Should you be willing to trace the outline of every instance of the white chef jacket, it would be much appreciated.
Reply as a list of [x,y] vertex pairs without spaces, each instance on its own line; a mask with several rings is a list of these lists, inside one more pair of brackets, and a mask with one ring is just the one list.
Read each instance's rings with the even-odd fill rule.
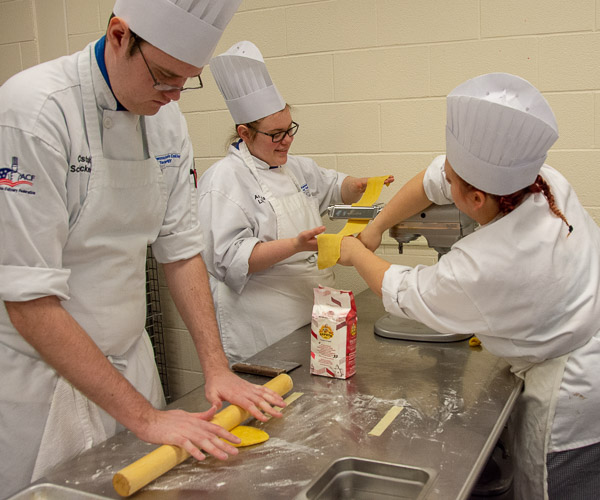
[[[571,186],[560,173],[545,164],[539,172],[550,186],[558,206],[575,230],[567,239],[567,228],[563,221],[552,214],[542,193],[531,194],[512,212],[491,222],[454,244],[450,252],[441,258],[438,264],[428,267],[391,266],[385,274],[382,287],[384,307],[392,314],[417,320],[438,331],[476,334],[491,353],[507,359],[515,372],[526,370],[528,366],[570,353],[563,375],[548,452],[562,451],[600,442],[600,392],[596,389],[600,383],[600,278],[600,229],[582,206]],[[444,174],[444,155],[433,160],[425,175],[424,188],[429,199],[438,205],[451,202],[450,189]]]
[[[200,177],[198,187],[198,216],[204,236],[205,247],[202,254],[209,272],[215,278],[224,282],[237,293],[241,293],[250,276],[248,272],[248,261],[256,243],[279,239],[274,211],[266,200],[258,182],[244,163],[236,146],[231,145],[227,156],[213,165]],[[324,213],[330,204],[341,203],[341,185],[347,175],[334,170],[321,168],[310,158],[288,155],[288,160],[284,167],[290,169],[300,184],[300,188],[318,200],[320,214]],[[298,192],[295,184],[280,167],[272,168],[262,160],[253,157],[259,174],[274,195],[283,196]]]
[[212,166],[201,178],[199,184],[199,215],[206,242],[203,254],[211,279],[211,287],[224,350],[231,362],[242,360],[258,352],[309,322],[313,299],[313,288],[322,285],[333,286],[333,273],[329,270],[318,270],[315,252],[300,252],[258,273],[248,274],[248,261],[254,247],[258,242],[294,237],[301,231],[320,225],[320,216],[329,204],[341,201],[341,185],[346,175],[321,168],[311,159],[289,155],[286,165],[270,169],[268,164],[250,155],[243,142],[231,146],[226,157]]
[[[76,53],[26,70],[9,79],[0,89],[0,102],[12,104],[0,108],[0,173],[17,161],[18,171],[12,178],[31,179],[31,184],[8,185],[0,183],[0,231],[4,236],[0,251],[0,299],[7,301],[24,301],[54,294],[64,301],[69,299],[69,270],[62,267],[62,248],[67,240],[70,226],[76,221],[86,196],[91,162],[83,118]],[[160,164],[169,194],[169,200],[163,223],[151,247],[158,262],[171,262],[192,257],[200,252],[202,243],[196,212],[196,191],[192,174],[193,154],[185,120],[176,102],[163,107],[156,115],[144,117],[145,127],[144,140]],[[0,340],[32,355],[33,351],[15,332],[5,312],[0,309]],[[96,66],[95,80],[99,114],[102,109],[116,109],[116,100]]]
[[[118,105],[101,73],[90,44],[84,51],[37,66],[16,75],[0,87],[0,144],[0,232],[3,236],[0,248],[0,298],[4,301],[25,301],[53,295],[70,304],[70,282],[83,279],[73,274],[64,258],[63,249],[69,247],[71,230],[79,221],[94,163],[91,154],[83,111],[83,95],[91,95],[96,101],[99,131],[105,138],[115,133],[108,115]],[[139,139],[127,151],[111,149],[111,141],[103,141],[104,157],[116,160],[137,160],[140,155],[152,155],[160,168],[161,190],[166,200],[162,221],[136,253],[145,255],[145,244],[151,244],[158,262],[170,262],[192,257],[199,253],[202,245],[196,214],[192,150],[184,118],[174,102],[151,117],[140,118],[127,112],[128,122],[137,128]],[[28,480],[44,428],[57,379],[56,374],[14,328],[4,307],[0,307],[0,357],[7,382],[0,386],[0,416],[3,424],[0,436],[0,481],[10,487]],[[117,328],[106,329],[106,322],[121,314],[119,290],[109,289],[103,295],[113,298],[110,315],[99,313],[95,302],[83,304],[75,318],[117,367],[133,347],[144,359],[136,373],[156,376],[147,371],[148,362],[153,363],[151,349],[142,348],[137,339],[143,338],[145,310],[144,293],[134,312],[136,331],[121,331]],[[119,246],[119,231],[128,232],[127,220],[137,211],[134,199],[129,210],[114,214],[114,239],[108,248]],[[130,268],[136,279],[144,282],[145,262],[130,262]],[[79,267],[87,259],[91,269],[98,265],[93,254],[82,251],[76,256]],[[82,85],[79,61],[85,55],[87,63],[86,79],[93,85]],[[19,449],[16,442],[19,435],[28,436]],[[89,287],[99,289],[102,295],[102,283],[90,282]],[[19,469],[11,472],[9,460],[15,461]],[[139,363],[131,359],[129,370]],[[87,225],[92,220],[93,214],[87,214]],[[23,408],[20,415],[14,408]]]

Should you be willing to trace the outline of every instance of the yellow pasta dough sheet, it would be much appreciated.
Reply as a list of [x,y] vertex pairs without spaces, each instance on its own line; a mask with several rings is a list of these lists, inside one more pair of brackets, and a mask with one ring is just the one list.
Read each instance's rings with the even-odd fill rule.
[[261,443],[266,441],[269,439],[269,435],[263,430],[248,426],[239,425],[232,429],[230,432],[241,439],[241,443],[232,443],[225,439],[223,440],[235,447],[244,447],[253,445]]
[[[236,444],[224,439],[223,440],[235,447],[244,447],[262,443],[268,440],[270,436],[263,430],[248,426],[239,425],[230,430],[230,432],[241,439],[241,443]],[[288,406],[304,394],[300,392],[294,392],[283,400]],[[279,412],[283,409],[279,407],[275,407]]]
[[[324,269],[335,265],[339,259],[340,255],[341,240],[346,236],[359,234],[368,224],[369,220],[363,220],[349,219],[345,226],[337,234],[321,234],[317,236],[318,250],[318,255],[317,264],[319,269]],[[379,197],[385,181],[390,175],[385,176],[371,177],[368,180],[366,189],[359,201],[351,205],[355,206],[370,206],[374,204]]]

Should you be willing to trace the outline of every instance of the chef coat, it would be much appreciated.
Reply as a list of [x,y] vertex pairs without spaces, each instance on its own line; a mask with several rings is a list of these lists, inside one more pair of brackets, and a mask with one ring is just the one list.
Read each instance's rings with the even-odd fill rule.
[[[547,362],[557,366],[552,376],[557,376],[556,399],[548,404],[556,407],[546,452],[559,452],[600,442],[600,394],[596,389],[600,383],[600,322],[600,229],[582,206],[571,186],[560,173],[548,165],[543,165],[540,174],[550,186],[557,205],[574,228],[570,237],[563,221],[551,213],[543,193],[529,194],[515,210],[490,222],[454,244],[450,252],[441,258],[438,264],[428,267],[391,266],[385,274],[382,287],[384,307],[392,314],[417,320],[440,332],[475,333],[486,349],[510,362],[513,371],[524,378],[527,392],[527,372]],[[450,188],[444,173],[445,156],[435,158],[426,172],[423,185],[428,198],[438,205],[451,202]],[[541,388],[545,378],[537,373],[535,385]],[[551,380],[546,390],[553,391]],[[564,356],[562,366],[556,360]]]
[[[125,269],[130,279],[143,284],[145,280],[145,258],[130,260],[131,255],[145,256],[146,245],[151,244],[158,262],[171,262],[196,256],[202,245],[196,214],[192,150],[184,119],[175,102],[165,106],[154,116],[141,118],[126,111],[117,112],[117,103],[94,57],[92,44],[82,51],[32,68],[13,77],[0,88],[0,102],[7,103],[0,111],[0,233],[6,235],[0,247],[0,298],[4,301],[25,301],[53,295],[61,299],[65,307],[124,375],[155,405],[161,405],[147,379],[156,379],[156,368],[148,372],[148,366],[154,363],[144,327],[145,319],[145,289],[133,297],[118,288],[104,289],[103,284]],[[0,356],[3,372],[11,382],[0,389],[0,419],[3,431],[0,435],[0,483],[24,486],[29,481],[57,384],[58,375],[19,334],[11,323],[3,306],[0,310]],[[84,211],[93,172],[101,177],[93,188],[135,193],[125,209],[120,205],[109,228],[99,228],[98,234],[112,236],[99,246],[94,230],[94,211]],[[121,244],[137,221],[146,217],[142,203],[145,183],[160,209],[156,224],[136,240],[136,249],[123,249]],[[123,162],[123,176],[94,172],[94,160],[87,130],[95,125],[103,156],[109,161]],[[104,278],[85,279],[86,269],[99,269],[106,255],[123,256],[124,261],[105,270]],[[89,249],[81,242],[76,250],[71,243],[82,225],[89,231]],[[121,135],[133,138],[125,147],[115,148],[113,139]],[[92,118],[86,122],[84,114],[86,95],[91,97]],[[102,411],[108,438],[117,429]],[[84,294],[71,297],[71,288],[85,290]],[[155,170],[151,178],[139,164]],[[101,210],[110,214],[109,200]]]
[[[261,272],[250,274],[248,260],[256,244],[293,236],[302,231],[320,225],[320,216],[330,204],[341,202],[341,185],[346,175],[320,167],[310,158],[289,155],[286,165],[274,168],[256,157],[250,158],[255,168],[249,168],[239,150],[247,147],[239,141],[230,147],[227,156],[210,167],[200,178],[198,187],[199,195],[198,213],[205,241],[205,248],[202,253],[211,277],[211,285],[224,348],[230,360],[238,360],[249,356],[270,345],[262,337],[263,333],[273,342],[309,322],[313,296],[312,289],[320,283],[332,285],[331,274],[318,271],[314,252],[301,252]],[[270,196],[285,200],[300,193],[315,206],[316,217],[312,217],[312,222],[285,228],[287,234],[283,234]],[[267,294],[279,291],[270,306],[272,311],[284,311],[299,308],[299,302],[303,302],[304,314],[298,316],[297,321],[282,328],[272,314],[243,311],[244,294],[265,294],[262,299],[268,301]],[[242,348],[233,347],[233,336],[254,336],[254,346]],[[283,288],[285,281],[296,281],[299,293],[289,297]],[[234,320],[220,308],[233,301],[237,303]],[[217,282],[224,283],[228,289],[217,292]],[[252,280],[253,291],[248,292],[248,283]]]

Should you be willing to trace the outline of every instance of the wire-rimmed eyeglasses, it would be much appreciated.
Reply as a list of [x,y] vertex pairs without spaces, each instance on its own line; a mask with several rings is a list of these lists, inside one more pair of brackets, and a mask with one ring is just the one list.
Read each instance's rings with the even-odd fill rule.
[[249,124],[247,126],[256,132],[271,137],[273,143],[277,143],[282,142],[286,136],[293,137],[297,132],[299,128],[299,124],[293,121],[292,120],[292,125],[286,130],[273,133],[269,133],[261,131]]
[[178,91],[182,92],[188,90],[194,90],[203,88],[203,83],[201,79],[200,75],[197,75],[198,85],[194,86],[184,87],[180,87],[162,83],[157,80],[152,72],[148,63],[142,51],[140,43],[137,46],[149,72],[154,82],[153,88],[158,91],[163,92],[167,92]]

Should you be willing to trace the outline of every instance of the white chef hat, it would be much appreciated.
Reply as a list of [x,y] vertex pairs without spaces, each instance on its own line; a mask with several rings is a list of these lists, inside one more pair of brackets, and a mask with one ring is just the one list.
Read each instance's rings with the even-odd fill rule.
[[202,67],[208,63],[224,30],[242,1],[240,0],[116,0],[113,10],[114,14],[127,22],[132,31],[148,42],[175,58],[197,67]]
[[497,195],[511,194],[532,184],[535,180],[547,156],[547,151],[558,138],[558,129],[555,117],[548,103],[536,88],[522,78],[507,73],[493,73],[479,76],[465,82],[454,89],[447,97],[446,153],[448,161],[456,173],[468,183],[483,191]]
[[233,45],[228,51],[213,58],[210,63],[210,68],[219,89],[225,100],[231,115],[236,124],[246,124],[268,116],[285,108],[286,104],[272,81],[260,51],[252,42],[242,41]]

